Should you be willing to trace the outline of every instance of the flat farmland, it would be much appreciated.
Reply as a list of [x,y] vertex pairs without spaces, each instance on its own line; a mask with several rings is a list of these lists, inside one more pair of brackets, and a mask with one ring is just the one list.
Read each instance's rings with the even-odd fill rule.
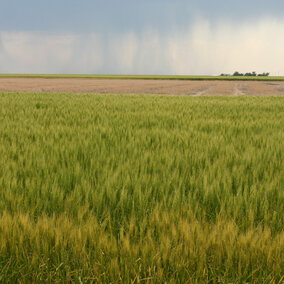
[[49,77],[39,78],[35,77],[23,78],[14,77],[14,78],[0,76],[0,91],[5,92],[51,92],[56,93],[60,92],[77,93],[92,93],[133,94],[153,94],[176,95],[201,96],[214,95],[227,95],[231,96],[252,95],[268,96],[272,95],[279,96],[284,96],[284,81],[279,79],[277,81],[262,79],[251,81],[251,79],[245,80],[221,80],[223,77],[215,77],[220,79],[213,80],[206,78],[190,80],[186,79],[167,79],[167,77],[163,79],[144,79],[144,77],[137,79],[136,77],[129,79],[120,79],[120,77],[115,77],[111,79],[109,77],[103,78],[99,77],[91,78],[83,78],[79,77],[73,78],[65,77],[67,78]]
[[232,283],[283,283],[284,271],[284,127],[284,97],[268,96],[205,97],[132,95],[33,93],[6,93],[0,93],[0,282],[11,283]]

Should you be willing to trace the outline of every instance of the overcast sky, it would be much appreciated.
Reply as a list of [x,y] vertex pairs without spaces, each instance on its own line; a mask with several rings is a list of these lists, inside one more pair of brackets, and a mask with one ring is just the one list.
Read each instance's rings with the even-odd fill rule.
[[111,74],[202,74],[217,75],[221,73],[231,73],[237,70],[241,72],[251,71],[262,72],[267,71],[274,75],[284,75],[284,0],[260,0],[239,1],[223,0],[170,0],[57,0],[0,0],[0,73],[88,73]]

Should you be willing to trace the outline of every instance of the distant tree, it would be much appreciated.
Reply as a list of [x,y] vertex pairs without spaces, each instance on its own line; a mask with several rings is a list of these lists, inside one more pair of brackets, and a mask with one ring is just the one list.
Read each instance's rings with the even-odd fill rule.
[[269,76],[271,74],[267,72],[264,72],[257,75],[258,76]]
[[[233,76],[244,76],[248,77],[263,76],[268,76],[271,74],[267,72],[266,72],[258,74],[255,71],[251,72],[244,73],[244,74],[237,71],[236,70],[233,74]],[[231,76],[230,74],[226,74],[222,73],[221,76]]]
[[233,74],[233,76],[243,76],[243,74],[238,72],[239,71],[235,71]]
[[254,70],[253,72],[249,73],[251,72],[245,73],[245,76],[252,77],[253,76],[257,76],[256,72]]

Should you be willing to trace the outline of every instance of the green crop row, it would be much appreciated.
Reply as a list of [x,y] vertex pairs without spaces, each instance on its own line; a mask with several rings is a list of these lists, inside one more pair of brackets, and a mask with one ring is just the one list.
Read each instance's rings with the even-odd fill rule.
[[255,76],[257,77],[249,76],[203,76],[181,75],[102,75],[80,74],[0,74],[0,78],[48,78],[52,79],[61,78],[77,78],[100,79],[136,79],[159,80],[221,80],[228,81],[226,80],[233,81],[284,81],[284,76]]
[[0,93],[0,282],[38,283],[42,282],[111,283],[283,283],[284,275],[284,97],[194,97],[115,95],[40,94]]

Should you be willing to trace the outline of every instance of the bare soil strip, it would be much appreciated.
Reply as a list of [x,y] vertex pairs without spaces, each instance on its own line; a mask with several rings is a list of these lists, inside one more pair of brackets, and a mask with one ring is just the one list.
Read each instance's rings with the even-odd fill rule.
[[267,96],[271,95],[284,96],[284,82],[250,81],[214,81],[210,80],[198,81],[157,80],[129,79],[90,79],[70,78],[62,79],[30,78],[0,78],[0,92],[55,92],[82,93],[131,94],[154,94],[199,96],[210,95],[252,95]]

